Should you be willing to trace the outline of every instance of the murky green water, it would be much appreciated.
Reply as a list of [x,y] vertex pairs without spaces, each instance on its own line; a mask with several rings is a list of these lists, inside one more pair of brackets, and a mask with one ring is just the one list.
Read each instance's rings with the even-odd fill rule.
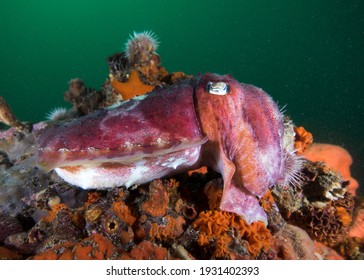
[[158,51],[168,71],[182,71],[193,74],[206,72],[231,73],[236,79],[262,87],[281,105],[287,104],[287,112],[298,125],[302,125],[314,135],[315,141],[337,144],[349,150],[354,159],[353,174],[363,186],[364,150],[363,99],[364,85],[364,2],[347,0],[335,1],[326,0],[316,1],[261,1],[257,0],[233,1],[114,1],[0,1],[0,74],[1,94],[9,102],[17,116],[22,120],[35,121],[42,120],[47,112],[57,106],[69,106],[63,99],[63,93],[67,88],[67,81],[75,77],[82,78],[88,86],[99,88],[106,78],[108,71],[105,61],[107,56],[122,49],[129,34],[133,31],[153,30],[162,42]]

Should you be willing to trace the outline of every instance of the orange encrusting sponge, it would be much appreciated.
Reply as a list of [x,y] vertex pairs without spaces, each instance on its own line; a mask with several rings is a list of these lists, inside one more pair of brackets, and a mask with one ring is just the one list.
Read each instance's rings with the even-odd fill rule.
[[138,72],[134,70],[130,72],[129,78],[127,82],[119,82],[119,81],[115,79],[111,81],[111,84],[115,91],[122,96],[123,100],[127,100],[135,97],[141,95],[143,95],[153,90],[155,86],[153,85],[149,85],[145,84],[141,81],[139,77]]

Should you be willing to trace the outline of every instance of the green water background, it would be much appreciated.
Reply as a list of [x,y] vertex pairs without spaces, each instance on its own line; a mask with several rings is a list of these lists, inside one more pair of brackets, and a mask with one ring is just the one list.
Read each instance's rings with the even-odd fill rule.
[[208,72],[230,73],[240,81],[253,84],[264,89],[282,106],[287,104],[286,113],[291,116],[296,124],[303,126],[312,133],[316,142],[337,144],[344,147],[352,154],[354,161],[352,168],[353,175],[363,186],[364,148],[363,104],[364,74],[364,1],[343,0],[339,1],[328,0],[312,1],[291,0],[199,1],[195,0],[177,1],[57,1],[0,1],[0,75],[1,95],[8,101],[16,115],[23,121],[41,121],[52,108],[60,106],[71,107],[63,99],[63,94],[67,89],[67,83],[71,78],[80,77],[90,87],[99,88],[109,74],[105,60],[108,55],[123,50],[126,39],[134,31],[153,30],[161,42],[158,50],[163,64],[168,71],[182,71],[192,74]]

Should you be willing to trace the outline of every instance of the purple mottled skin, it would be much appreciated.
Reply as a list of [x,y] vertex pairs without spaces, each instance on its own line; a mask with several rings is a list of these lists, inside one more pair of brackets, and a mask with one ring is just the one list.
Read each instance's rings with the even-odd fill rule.
[[85,188],[109,188],[122,185],[142,184],[153,179],[198,166],[202,164],[209,166],[222,174],[224,181],[224,188],[221,209],[239,214],[249,222],[260,220],[266,222],[266,215],[259,205],[257,198],[263,195],[271,185],[284,178],[283,118],[273,100],[262,90],[250,85],[239,83],[229,75],[222,76],[208,73],[204,75],[167,88],[156,90],[147,95],[123,102],[118,107],[97,112],[61,125],[50,128],[41,135],[38,142],[38,163],[46,170],[55,169],[60,176],[70,183]]

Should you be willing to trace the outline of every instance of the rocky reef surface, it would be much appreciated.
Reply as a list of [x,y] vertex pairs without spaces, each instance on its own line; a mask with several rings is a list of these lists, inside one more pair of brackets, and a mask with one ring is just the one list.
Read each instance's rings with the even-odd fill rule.
[[69,110],[61,109],[50,112],[48,120],[33,124],[19,122],[3,98],[0,99],[0,119],[4,126],[0,133],[0,259],[256,259],[364,259],[364,201],[356,195],[357,182],[350,175],[351,156],[338,146],[313,143],[313,136],[303,128],[296,126],[287,116],[285,133],[303,163],[300,180],[293,184],[272,186],[259,202],[268,217],[268,225],[258,221],[249,224],[240,216],[219,209],[222,194],[223,182],[221,175],[206,167],[172,176],[154,180],[147,184],[126,188],[121,186],[110,190],[85,190],[68,184],[53,171],[46,173],[37,167],[35,156],[36,140],[43,130],[60,122],[86,115],[94,111],[149,92],[157,87],[170,85],[192,77],[181,72],[170,73],[161,65],[159,56],[155,52],[158,42],[150,32],[136,34],[127,42],[125,51],[111,56],[107,59],[110,72],[102,88],[98,90],[87,88],[83,81],[77,78],[69,81],[69,88],[63,97],[73,105]]

